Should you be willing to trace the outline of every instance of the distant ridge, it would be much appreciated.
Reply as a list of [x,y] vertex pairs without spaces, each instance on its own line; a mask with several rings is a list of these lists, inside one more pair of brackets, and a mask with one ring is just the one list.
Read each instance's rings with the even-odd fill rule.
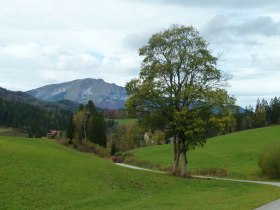
[[78,79],[73,81],[57,84],[53,84],[44,86],[33,90],[27,91],[27,93],[39,99],[47,101],[54,101],[69,100],[75,102],[84,104],[88,102],[88,100],[92,100],[98,108],[113,109],[119,109],[124,108],[125,102],[127,99],[125,88],[117,85],[113,83],[108,83],[101,79],[95,79],[87,78],[85,79]]
[[47,109],[57,108],[71,111],[75,111],[78,109],[79,105],[80,104],[67,100],[61,100],[54,102],[47,102],[36,98],[25,92],[19,91],[11,91],[4,88],[0,87],[0,98],[4,99],[4,100],[13,102],[17,103],[17,102],[31,105],[37,107]]

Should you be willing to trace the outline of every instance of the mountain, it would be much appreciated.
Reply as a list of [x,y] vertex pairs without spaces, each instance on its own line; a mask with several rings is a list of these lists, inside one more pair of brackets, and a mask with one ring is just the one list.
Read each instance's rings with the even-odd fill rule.
[[58,84],[54,84],[45,86],[35,89],[28,91],[27,93],[33,96],[42,100],[49,101],[53,101],[68,100],[80,103],[86,104],[90,99],[94,102],[97,107],[109,109],[117,109],[124,108],[124,105],[127,98],[126,92],[124,87],[118,86],[115,84],[108,83],[101,79],[92,79],[88,78],[86,79],[80,79],[64,83]]
[[79,106],[79,104],[71,101],[66,100],[62,100],[55,102],[47,102],[36,98],[27,93],[20,91],[11,91],[0,87],[0,98],[1,98],[7,101],[14,102],[18,102],[26,104],[40,108],[49,109],[56,109],[54,108],[62,109],[70,111],[74,111],[73,112],[77,110]]
[[18,91],[11,91],[0,87],[0,98],[2,98],[8,101],[21,102],[31,104],[36,104],[38,105],[43,102],[35,98],[24,92]]

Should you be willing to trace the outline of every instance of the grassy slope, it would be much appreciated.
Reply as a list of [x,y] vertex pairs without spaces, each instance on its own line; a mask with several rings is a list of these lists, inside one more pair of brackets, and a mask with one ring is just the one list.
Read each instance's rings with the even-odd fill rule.
[[0,205],[1,209],[145,209],[240,209],[251,209],[265,203],[276,199],[280,197],[280,189],[275,187],[260,185],[218,181],[185,179],[173,177],[167,175],[129,169],[119,167],[108,161],[99,158],[89,154],[81,153],[47,140],[4,137],[0,137]]
[[[190,170],[191,169],[212,167],[221,168],[227,168],[229,171],[229,176],[235,178],[260,179],[261,172],[257,164],[261,151],[269,144],[276,141],[280,142],[280,126],[273,126],[271,127],[263,128],[233,133],[228,135],[216,137],[208,141],[204,147],[190,151],[188,157]],[[154,163],[158,163],[162,166],[168,166],[172,164],[172,145],[163,145],[161,146],[154,146],[132,151],[137,159],[146,160]]]
[[28,135],[23,133],[22,133],[12,128],[2,127],[0,127],[0,136],[8,136],[21,137],[25,137]]

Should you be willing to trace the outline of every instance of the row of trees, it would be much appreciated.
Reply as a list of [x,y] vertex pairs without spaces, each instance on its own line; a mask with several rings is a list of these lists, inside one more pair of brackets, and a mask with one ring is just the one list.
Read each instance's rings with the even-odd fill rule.
[[107,145],[107,137],[106,135],[107,125],[102,113],[98,112],[93,102],[89,101],[85,106],[81,105],[77,113],[74,114],[70,119],[69,125],[67,131],[67,136],[70,141],[75,140],[79,143],[86,142],[90,141],[104,147],[108,146]]
[[108,119],[122,119],[127,118],[127,113],[125,109],[113,110],[108,110],[106,109],[101,112],[103,112],[103,116]]
[[258,98],[255,108],[251,107],[253,106],[246,107],[244,112],[242,113],[238,113],[234,115],[235,119],[235,122],[233,126],[233,130],[242,130],[261,127],[280,123],[280,97],[273,97],[275,98],[271,99],[269,103],[265,99],[259,100]]
[[63,110],[56,108],[42,108],[27,104],[26,103],[9,101],[0,98],[0,126],[3,126],[16,128],[23,132],[28,134],[29,137],[36,137],[38,138],[44,136],[48,130],[55,129],[60,130],[64,130],[67,128],[69,116],[72,116],[70,111]]

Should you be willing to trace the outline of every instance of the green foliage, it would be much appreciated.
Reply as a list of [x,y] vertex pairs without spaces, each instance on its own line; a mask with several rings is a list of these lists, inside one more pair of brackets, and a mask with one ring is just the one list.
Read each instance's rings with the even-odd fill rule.
[[269,123],[274,123],[272,124],[280,123],[280,97],[274,97],[270,102],[268,108],[266,105],[267,116],[267,120],[268,118]]
[[117,151],[116,145],[114,141],[112,143],[111,149],[111,153],[110,151],[111,156],[115,155],[115,154]]
[[242,209],[246,210],[255,208],[280,197],[280,192],[279,188],[264,185],[208,180],[182,179],[172,177],[168,175],[129,169],[117,166],[107,160],[102,159],[90,154],[82,153],[50,141],[39,139],[32,139],[0,137],[0,166],[1,170],[0,177],[1,188],[0,195],[0,203],[1,209],[19,209],[26,210],[55,209],[113,209],[117,210],[134,209],[160,209],[164,210],[171,209]]
[[74,131],[76,139],[80,142],[84,141],[87,142],[88,140],[101,146],[106,147],[107,145],[107,135],[106,137],[107,124],[102,114],[97,111],[93,102],[91,101],[90,100],[86,106],[81,105],[78,112],[74,115],[73,120],[73,122],[69,122],[69,127],[71,127],[71,123],[74,125]]
[[243,113],[236,112],[234,115],[236,121],[235,126],[235,130],[242,130],[261,127],[268,126],[266,125],[279,124],[280,122],[280,97],[273,97],[275,98],[271,99],[269,103],[264,99],[260,100],[261,99],[258,99],[256,104],[255,109],[251,106],[245,108],[245,112]]
[[17,102],[7,101],[1,98],[0,99],[0,126],[11,127],[19,130],[20,132],[27,133],[29,137],[41,137],[45,135],[49,130],[66,130],[68,123],[69,117],[73,114],[69,111],[63,110],[55,107],[49,106],[51,107],[46,107],[42,105],[42,107],[21,102]]
[[110,130],[108,134],[108,140],[110,143],[112,148],[114,143],[115,150],[118,151],[125,151],[136,148],[144,144],[144,133],[142,129],[137,125],[139,124],[130,124],[132,125],[127,125],[117,126]]
[[73,119],[73,123],[75,127],[74,129],[75,131],[75,136],[77,140],[81,142],[83,139],[87,140],[87,133],[88,121],[88,117],[85,112],[86,111],[80,110],[74,115]]
[[70,142],[72,142],[73,138],[74,138],[75,126],[73,122],[73,115],[71,115],[71,118],[70,116],[67,130],[66,135]]
[[111,119],[125,119],[129,116],[127,116],[127,111],[124,109],[121,109],[117,110],[103,110],[103,114],[104,118]]
[[[132,80],[126,84],[126,88],[127,92],[130,96],[126,104],[127,109],[130,116],[139,118],[141,124],[154,130],[159,128],[169,134],[166,135],[175,138],[174,142],[180,150],[174,150],[174,157],[179,157],[178,153],[182,154],[182,159],[186,159],[185,155],[187,150],[196,146],[205,144],[209,131],[213,131],[212,127],[223,130],[225,125],[217,119],[231,116],[227,109],[235,103],[235,98],[228,96],[223,84],[228,78],[216,66],[217,58],[211,55],[206,42],[199,34],[197,30],[192,27],[174,25],[167,29],[153,35],[149,40],[148,44],[139,49],[139,55],[144,57],[140,71],[139,78]],[[218,120],[213,120],[209,124],[209,118],[215,118]],[[218,127],[214,124],[219,123]],[[183,160],[184,164],[188,161]],[[174,164],[178,164],[175,160]]]
[[92,153],[97,155],[101,157],[110,157],[110,151],[109,149],[94,143],[89,141],[86,142],[84,141],[80,142],[74,142],[74,148],[82,152]]
[[155,130],[152,136],[153,140],[155,143],[155,144],[160,145],[165,143],[165,136],[164,132],[158,129],[159,130]]
[[277,144],[271,144],[264,149],[260,156],[258,164],[261,169],[262,169],[263,173],[271,177],[272,178],[280,178],[280,142],[275,143]]
[[255,111],[255,115],[254,119],[255,127],[261,127],[265,126],[266,122],[266,109],[264,100],[262,103],[261,103],[258,98],[256,107]]

